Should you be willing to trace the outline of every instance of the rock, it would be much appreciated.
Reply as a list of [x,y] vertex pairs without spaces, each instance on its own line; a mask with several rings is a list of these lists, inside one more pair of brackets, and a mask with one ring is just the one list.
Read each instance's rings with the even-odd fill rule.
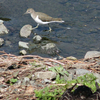
[[49,43],[43,46],[41,46],[42,52],[46,53],[50,55],[55,55],[59,53],[59,49],[57,47],[54,43]]
[[30,83],[33,87],[35,84],[35,82],[34,81],[30,81]]
[[44,81],[47,85],[47,83],[51,83],[51,80],[45,79],[44,80]]
[[35,72],[34,74],[36,78],[47,79],[52,79],[56,78],[56,73],[54,72],[48,71],[44,72],[40,71],[42,72]]
[[73,61],[78,59],[72,56],[70,56],[65,59],[69,60],[73,60]]
[[13,77],[17,77],[17,76],[19,73],[19,71],[15,71],[17,72],[13,72],[12,75]]
[[20,33],[21,38],[22,37],[26,37],[26,38],[30,35],[32,30],[32,26],[28,24],[29,25],[25,25],[21,28]]
[[0,21],[0,34],[7,34],[8,32],[8,30],[3,23],[5,21],[1,20]]
[[0,38],[0,45],[1,47],[4,43],[4,39]]
[[100,56],[100,52],[98,51],[89,51],[85,54],[84,59],[87,59],[95,57],[99,57]]
[[28,43],[26,42],[19,41],[19,47],[22,47],[28,49],[29,47],[28,48]]
[[87,70],[83,69],[69,69],[71,70],[67,70],[69,74],[68,79],[72,80],[70,79],[76,79],[77,77],[85,75],[86,73],[91,74],[91,72]]
[[97,78],[96,81],[97,82],[100,84],[100,74],[96,73],[93,73],[93,75]]
[[5,44],[6,46],[10,46],[11,48],[11,41],[7,40],[6,39]]
[[24,77],[21,81],[21,85],[24,86],[26,86],[30,84],[30,79],[28,77]]
[[59,55],[58,56],[53,58],[53,59],[57,60],[61,60],[65,57]]
[[27,82],[28,81],[29,83],[30,79],[28,77],[24,77],[24,81]]
[[27,54],[26,50],[22,50],[21,49],[20,54],[25,55]]
[[34,43],[38,43],[41,42],[42,38],[40,35],[37,35],[33,37],[33,41]]
[[91,72],[87,70],[83,69],[73,69],[77,72],[75,72],[76,76],[85,75],[86,73],[91,74]]

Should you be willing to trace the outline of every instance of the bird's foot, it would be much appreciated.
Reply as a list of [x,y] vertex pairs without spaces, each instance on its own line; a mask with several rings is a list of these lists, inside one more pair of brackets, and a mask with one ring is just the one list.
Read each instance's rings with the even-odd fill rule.
[[35,27],[31,29],[33,30],[37,28],[38,28],[39,25],[38,25]]
[[52,30],[50,26],[48,31],[51,33]]

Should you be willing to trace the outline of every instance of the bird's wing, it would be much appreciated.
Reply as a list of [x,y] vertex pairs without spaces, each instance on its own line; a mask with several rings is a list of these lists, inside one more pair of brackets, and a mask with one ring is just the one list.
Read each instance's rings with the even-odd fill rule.
[[39,18],[40,19],[45,22],[52,21],[54,19],[52,17],[44,13],[38,12],[36,12]]

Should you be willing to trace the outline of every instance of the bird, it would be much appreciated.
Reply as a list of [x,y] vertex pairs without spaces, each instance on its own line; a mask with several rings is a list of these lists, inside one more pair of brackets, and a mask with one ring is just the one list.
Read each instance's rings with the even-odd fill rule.
[[[37,27],[41,24],[47,24],[56,22],[61,23],[65,22],[60,18],[54,18],[44,13],[40,12],[34,12],[36,11],[32,8],[28,8],[26,12],[23,14],[30,14],[31,16],[37,24],[37,26],[32,29],[34,29],[39,28]],[[51,28],[50,26],[49,29],[50,33],[52,29]]]

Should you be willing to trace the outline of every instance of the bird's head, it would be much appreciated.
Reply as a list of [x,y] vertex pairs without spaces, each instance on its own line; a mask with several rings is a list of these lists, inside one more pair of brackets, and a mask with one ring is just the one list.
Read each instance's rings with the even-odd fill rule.
[[27,9],[27,11],[23,14],[30,14],[34,12],[36,12],[31,8]]

